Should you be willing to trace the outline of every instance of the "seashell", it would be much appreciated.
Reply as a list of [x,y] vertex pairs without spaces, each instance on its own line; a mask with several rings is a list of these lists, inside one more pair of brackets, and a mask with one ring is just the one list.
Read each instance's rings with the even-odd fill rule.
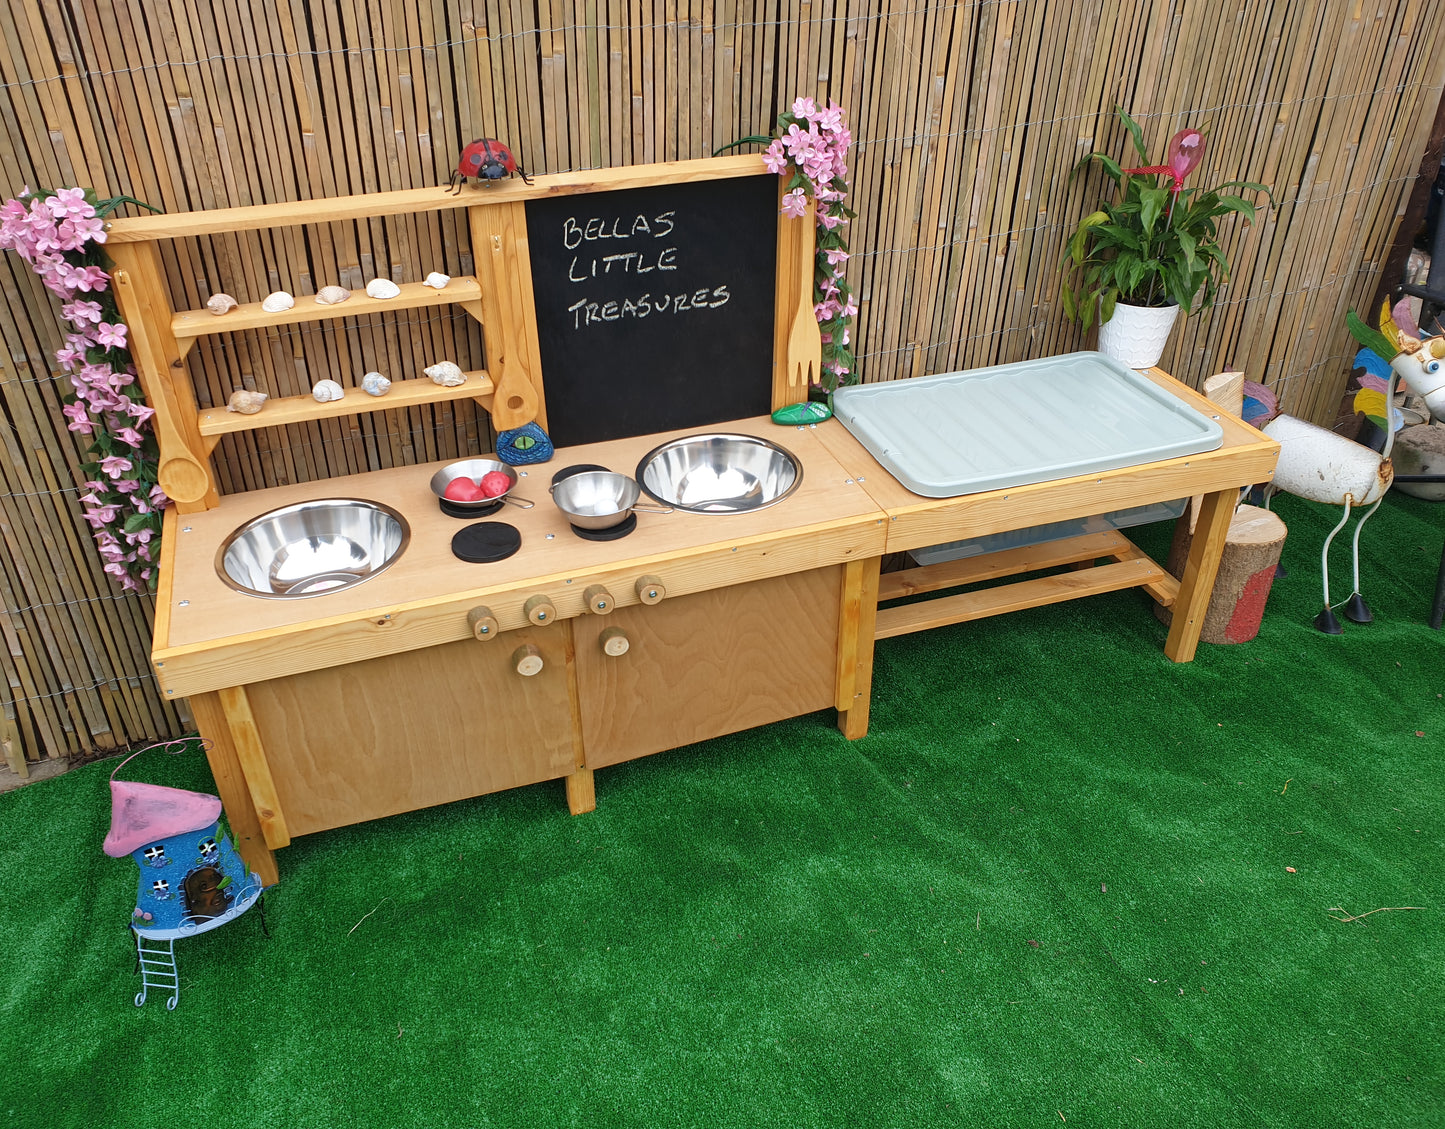
[[383,396],[390,390],[392,382],[385,376],[379,372],[372,371],[365,374],[361,383],[362,389],[368,394],[375,397]]
[[330,380],[321,380],[313,387],[312,396],[318,403],[325,403],[340,400],[344,395],[344,390],[337,382]]
[[237,299],[225,293],[216,293],[207,301],[207,308],[213,315],[220,316],[228,313],[238,305]]
[[351,290],[335,285],[323,287],[315,296],[315,302],[319,304],[337,304],[347,301],[351,296]]
[[397,297],[401,292],[397,284],[387,279],[377,278],[369,282],[366,287],[366,293],[374,299],[388,299]]
[[244,389],[237,389],[231,396],[227,405],[227,411],[250,415],[258,413],[268,398],[268,394]]
[[450,281],[450,276],[439,272],[433,272],[428,274],[423,283],[424,285],[439,290],[444,289]]
[[445,387],[456,387],[466,383],[466,375],[456,364],[450,361],[442,361],[424,369],[424,373],[437,385]]
[[261,304],[262,309],[269,313],[276,313],[291,309],[295,304],[295,300],[289,293],[282,291],[271,293]]

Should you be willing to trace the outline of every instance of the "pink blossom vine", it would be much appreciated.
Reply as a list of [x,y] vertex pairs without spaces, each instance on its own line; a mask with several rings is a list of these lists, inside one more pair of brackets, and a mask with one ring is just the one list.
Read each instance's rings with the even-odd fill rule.
[[140,591],[155,587],[162,511],[169,501],[157,483],[158,451],[148,426],[154,411],[144,403],[127,345],[127,328],[119,316],[100,244],[105,242],[104,217],[122,203],[140,203],[126,196],[98,202],[91,190],[66,188],[25,193],[0,205],[0,248],[14,250],[33,267],[47,288],[61,300],[61,314],[72,328],[54,357],[74,390],[64,397],[63,413],[69,430],[93,439],[86,451],[94,457],[79,468],[86,476],[80,496],[84,519],[90,526],[105,569],[124,589]]
[[789,111],[779,115],[775,137],[748,137],[732,144],[758,143],[768,146],[762,157],[770,172],[788,177],[781,212],[796,219],[806,214],[809,198],[816,204],[817,233],[815,243],[814,308],[822,339],[821,387],[831,392],[841,385],[857,383],[849,322],[859,311],[850,286],[843,274],[850,255],[842,230],[855,215],[844,203],[848,192],[846,157],[852,139],[841,107],[834,102],[821,109],[812,98],[798,97]]

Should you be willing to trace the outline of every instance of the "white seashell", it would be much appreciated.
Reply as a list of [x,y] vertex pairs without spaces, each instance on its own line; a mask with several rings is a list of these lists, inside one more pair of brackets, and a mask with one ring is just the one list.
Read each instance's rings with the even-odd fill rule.
[[269,397],[264,393],[243,389],[239,389],[232,393],[227,405],[227,411],[248,415],[255,414],[260,411],[265,402]]
[[288,292],[278,291],[269,295],[261,304],[263,310],[270,313],[276,313],[291,309],[295,304],[295,300]]
[[450,280],[450,276],[439,272],[433,272],[428,274],[424,281],[424,285],[440,290],[446,287]]
[[385,395],[390,389],[392,382],[385,376],[379,372],[372,371],[365,374],[361,383],[361,387],[367,394],[377,397]]
[[207,308],[213,315],[220,316],[228,313],[238,305],[237,299],[225,293],[217,293],[212,296],[207,303]]
[[377,278],[368,283],[366,287],[366,293],[374,299],[388,299],[397,297],[401,292],[397,284],[387,279]]
[[325,286],[315,296],[315,302],[319,304],[337,304],[347,301],[351,296],[351,290],[338,286]]
[[321,380],[313,387],[312,396],[318,403],[325,403],[340,400],[344,395],[344,390],[337,382],[330,380]]
[[456,387],[464,384],[467,378],[464,372],[454,363],[450,361],[443,361],[424,369],[424,373],[437,385],[445,387]]

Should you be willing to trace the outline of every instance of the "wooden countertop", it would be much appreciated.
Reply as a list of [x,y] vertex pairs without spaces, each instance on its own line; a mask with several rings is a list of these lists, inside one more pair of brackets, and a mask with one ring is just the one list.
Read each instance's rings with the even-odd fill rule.
[[[671,597],[893,552],[1234,488],[1271,478],[1279,445],[1156,368],[1145,375],[1222,425],[1225,441],[1215,451],[1067,479],[946,498],[924,498],[903,488],[835,419],[814,427],[780,428],[764,416],[719,425],[559,450],[550,462],[522,469],[514,494],[537,503],[530,511],[511,506],[486,519],[515,525],[523,537],[520,552],[503,562],[479,565],[459,561],[450,552],[451,537],[468,522],[442,514],[427,484],[442,462],[229,496],[214,510],[182,516],[167,512],[152,659],[167,695],[182,696],[470,638],[466,612],[481,604],[491,609],[503,632],[526,625],[523,603],[535,593],[549,596],[562,619],[585,613],[583,590],[603,583],[619,607],[639,602],[632,585],[643,575],[657,576]],[[747,515],[639,514],[637,532],[614,542],[593,542],[576,537],[547,494],[553,472],[572,463],[596,463],[630,475],[645,452],[669,439],[702,431],[739,431],[769,438],[791,451],[803,466],[803,481],[791,498]],[[325,497],[357,497],[384,503],[406,515],[412,542],[392,568],[354,588],[306,599],[270,600],[235,592],[215,575],[215,551],[232,529],[273,508]]]
[[[619,607],[639,602],[632,585],[644,573],[661,578],[670,597],[877,555],[883,551],[886,516],[822,441],[821,434],[842,427],[832,421],[819,427],[781,428],[762,416],[705,429],[692,429],[559,450],[548,463],[523,468],[513,493],[536,503],[529,511],[511,505],[483,520],[511,523],[522,535],[522,547],[512,558],[492,564],[467,564],[451,554],[450,539],[469,522],[442,514],[428,484],[441,462],[228,496],[213,510],[185,515],[167,512],[152,657],[161,686],[171,697],[192,694],[469,638],[467,611],[483,603],[493,611],[503,632],[525,625],[525,599],[539,592],[551,598],[561,619],[584,613],[583,589],[596,582],[607,586]],[[596,463],[629,475],[649,449],[672,438],[704,431],[737,431],[769,438],[795,454],[804,470],[796,493],[778,504],[745,515],[639,514],[637,532],[613,542],[592,542],[575,536],[546,490],[556,470],[575,463]],[[304,599],[265,599],[233,591],[215,572],[215,555],[222,540],[242,523],[278,507],[326,497],[354,497],[385,503],[403,513],[411,527],[411,543],[391,568],[351,589]]]

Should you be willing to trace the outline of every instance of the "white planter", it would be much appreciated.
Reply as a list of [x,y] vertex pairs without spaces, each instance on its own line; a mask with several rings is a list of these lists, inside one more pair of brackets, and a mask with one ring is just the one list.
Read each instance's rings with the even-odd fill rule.
[[1137,369],[1148,368],[1158,363],[1179,311],[1179,306],[1153,307],[1132,306],[1119,301],[1110,320],[1100,323],[1098,337],[1098,350],[1128,367]]

